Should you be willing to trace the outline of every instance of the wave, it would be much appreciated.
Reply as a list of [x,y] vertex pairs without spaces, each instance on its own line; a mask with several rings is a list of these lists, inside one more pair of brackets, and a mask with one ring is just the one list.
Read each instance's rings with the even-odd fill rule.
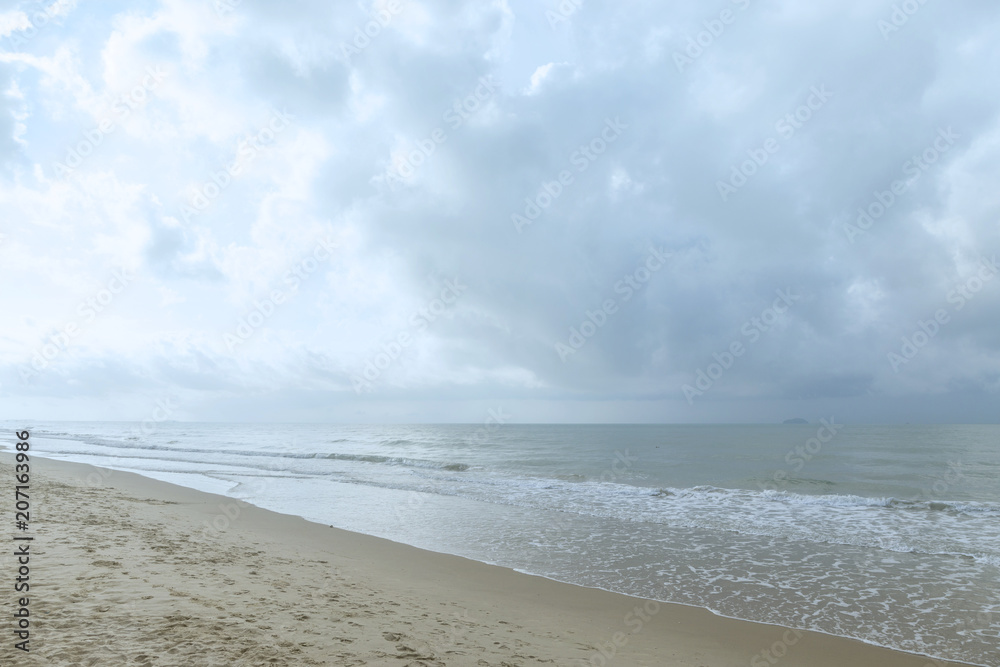
[[[247,471],[227,474],[250,476],[261,470],[325,478],[336,469],[336,482],[464,497],[495,504],[565,512],[585,516],[690,529],[918,553],[937,553],[967,557],[1000,567],[995,522],[1000,514],[1000,505],[951,499],[901,498],[888,495],[871,497],[830,492],[831,482],[811,480],[813,486],[791,490],[728,488],[707,485],[661,488],[594,479],[573,473],[521,474],[457,460],[453,453],[438,460],[378,453],[339,451],[276,451],[272,449],[182,447],[75,436],[71,440],[99,446],[52,453],[73,457],[105,457],[114,468],[114,459],[136,458],[157,467],[156,460],[172,460],[177,462],[245,467]],[[334,466],[323,461],[359,464]],[[395,467],[396,475],[383,465]]]
[[[172,454],[197,454],[224,457],[239,457],[281,459],[325,459],[420,468],[439,469],[454,472],[464,472],[474,467],[464,462],[438,461],[418,458],[332,452],[302,452],[255,450],[216,449],[168,446],[153,444],[139,444],[108,439],[76,436],[69,438],[58,438],[46,432],[41,437],[62,440],[72,440],[91,445],[136,453],[141,452],[162,452]],[[111,457],[116,455],[95,452],[51,451],[61,455],[79,455]],[[407,441],[396,440],[391,442],[398,443]],[[153,458],[137,456],[135,458]]]
[[[624,484],[586,481],[579,475],[552,475],[545,478],[544,489],[550,482],[559,485],[571,482],[575,493],[586,487],[594,486],[588,493],[604,496],[608,500],[615,496],[652,495],[662,501],[744,505],[748,503],[784,504],[791,507],[820,506],[843,509],[858,508],[878,508],[903,511],[920,511],[979,516],[1000,514],[1000,505],[944,499],[903,499],[889,496],[870,497],[847,494],[823,493],[812,494],[770,489],[761,490],[724,488],[707,485],[680,488],[670,487],[652,489]],[[141,443],[79,435],[60,438],[60,433],[39,433],[43,437],[73,440],[118,450],[158,452],[232,457],[279,459],[322,459],[455,472],[465,472],[481,468],[462,461],[425,459],[413,457],[342,452],[228,449],[168,446],[151,443]],[[526,488],[527,479],[505,476],[489,483],[486,479],[478,480],[484,484]],[[410,439],[383,440],[382,446],[411,444]],[[812,484],[829,486],[834,483],[823,480],[808,480]],[[85,452],[59,452],[63,454],[81,454]],[[96,452],[86,452],[91,455],[102,455]],[[537,479],[528,484],[534,487]]]
[[[781,485],[809,487],[811,486],[828,488],[837,486],[837,483],[829,480],[804,477],[798,477],[790,476],[781,480]],[[773,477],[752,477],[745,480],[749,485],[754,486],[760,489],[775,488],[776,482]]]
[[[335,453],[277,453],[261,452],[219,451],[186,448],[170,449],[150,447],[141,449],[145,451],[166,451],[183,454],[203,454],[245,457],[251,458],[256,457],[298,459],[325,459],[442,470],[454,472],[464,472],[475,467],[467,463],[440,462],[418,459],[372,455],[359,455]],[[129,458],[156,461],[168,461],[205,464],[203,460],[172,457],[166,458],[151,456],[129,456],[91,451],[87,452],[48,450],[42,453],[64,456],[81,456],[116,459]],[[219,461],[212,464],[239,467],[234,461]]]
[[869,497],[847,494],[823,494],[811,495],[785,491],[765,490],[761,491],[723,488],[711,486],[697,486],[688,488],[663,488],[655,489],[648,495],[661,498],[694,499],[709,499],[714,497],[717,501],[721,495],[727,500],[759,500],[790,505],[811,506],[823,506],[837,508],[881,508],[913,511],[948,512],[959,514],[969,514],[1000,513],[1000,506],[986,503],[938,500],[908,500],[888,496],[882,497]]
[[878,497],[872,498],[853,495],[842,495],[838,494],[813,496],[786,492],[764,491],[763,493],[766,499],[777,502],[802,505],[822,505],[834,507],[876,507],[911,511],[950,512],[960,514],[1000,513],[1000,506],[982,503],[934,500],[910,500],[891,497]]
[[337,453],[331,453],[314,455],[314,458],[323,458],[327,459],[393,465],[398,465],[421,468],[432,468],[450,471],[465,471],[471,468],[470,464],[449,462],[441,462],[403,457],[395,457],[380,455],[354,454]]

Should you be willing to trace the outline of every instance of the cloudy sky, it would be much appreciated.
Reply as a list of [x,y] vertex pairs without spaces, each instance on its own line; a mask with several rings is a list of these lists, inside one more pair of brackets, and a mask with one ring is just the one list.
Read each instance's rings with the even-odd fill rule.
[[364,0],[359,2],[199,0],[0,2],[0,309],[0,418],[239,420],[370,422],[485,421],[491,410],[519,422],[769,422],[794,417],[852,422],[995,422],[1000,402],[1000,189],[1000,8],[994,0],[737,0],[611,3],[594,0]]

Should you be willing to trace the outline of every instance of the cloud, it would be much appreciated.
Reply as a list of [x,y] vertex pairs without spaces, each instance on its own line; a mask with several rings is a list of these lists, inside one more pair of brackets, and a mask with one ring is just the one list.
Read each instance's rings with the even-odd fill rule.
[[[280,5],[244,0],[222,14],[198,0],[143,3],[60,3],[44,26],[30,27],[31,2],[1,5],[0,118],[3,308],[13,315],[0,341],[0,389],[20,411],[44,413],[47,397],[74,415],[95,396],[164,392],[196,398],[190,418],[231,418],[394,419],[426,413],[427,419],[466,420],[480,401],[510,401],[532,420],[770,420],[813,411],[858,420],[991,420],[1000,378],[1000,281],[973,277],[999,249],[1000,100],[986,82],[1000,60],[995,38],[1000,12],[991,2],[929,3],[904,21],[868,2],[767,3],[584,5],[552,23],[543,5],[518,1],[361,3],[343,7],[305,0]],[[367,393],[356,393],[351,382],[455,278],[469,286],[462,298],[426,323]],[[82,322],[78,309],[124,265],[137,278],[92,322]],[[289,297],[235,349],[224,339],[275,289]],[[36,354],[72,321],[82,326],[69,345],[27,382],[22,377]],[[905,364],[892,359],[940,309],[950,318]],[[336,238],[337,252],[302,277],[294,274],[322,238]],[[723,372],[693,399],[683,391],[714,365]],[[790,290],[799,297],[786,311],[773,313],[776,290]],[[652,247],[671,255],[660,269],[641,272]],[[746,349],[724,369],[721,361],[736,342]],[[576,330],[585,344],[561,356]]]

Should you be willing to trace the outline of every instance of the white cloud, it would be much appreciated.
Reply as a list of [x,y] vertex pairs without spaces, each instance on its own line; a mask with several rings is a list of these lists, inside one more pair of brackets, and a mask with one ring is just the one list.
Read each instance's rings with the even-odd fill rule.
[[[673,56],[719,12],[697,3],[640,3],[629,10],[586,4],[552,31],[542,5],[514,0],[434,4],[409,0],[349,63],[340,50],[389,0],[347,6],[304,0],[286,4],[243,1],[223,18],[202,0],[84,3],[63,0],[50,6],[51,19],[29,39],[11,41],[30,28],[29,2],[0,14],[0,35],[9,47],[0,58],[3,232],[0,307],[16,316],[0,337],[3,392],[71,399],[154,386],[235,404],[266,388],[291,413],[297,387],[318,391],[346,415],[357,403],[378,414],[410,414],[419,401],[503,395],[546,407],[571,395],[599,414],[700,419],[729,418],[731,400],[745,406],[809,399],[877,415],[881,396],[931,395],[962,386],[987,396],[1000,382],[997,322],[1000,281],[984,290],[903,373],[894,373],[885,357],[918,320],[946,304],[949,288],[1000,247],[997,146],[1000,98],[984,85],[1000,60],[995,34],[1000,10],[988,3],[926,8],[886,44],[870,2],[751,4],[680,73]],[[778,288],[798,289],[804,299],[690,412],[679,389],[769,303]],[[136,281],[34,384],[20,385],[16,369],[122,266],[135,271]],[[349,378],[455,276],[469,285],[467,294],[425,330],[382,377],[384,394],[354,395]],[[842,227],[886,190],[943,126],[954,126],[961,140],[915,180],[864,235],[849,243]],[[837,97],[794,133],[724,203],[716,185],[778,130],[774,125],[824,83]],[[222,339],[273,288],[295,292],[235,353]],[[609,297],[621,308],[564,364],[553,348]],[[620,282],[640,265],[650,243],[676,251],[672,261],[625,301]],[[283,279],[326,235],[335,238],[339,252],[291,289]],[[402,164],[439,127],[445,134],[402,187],[388,188],[385,169]],[[454,127],[445,113],[489,76],[501,82],[476,112]],[[246,148],[280,110],[293,121],[249,155]],[[519,235],[510,220],[533,205],[539,213]],[[71,175],[54,173],[72,151],[87,151]],[[613,143],[600,138],[608,120],[627,126]],[[209,202],[194,213],[185,210],[200,192]],[[113,128],[80,148],[105,120]],[[163,75],[149,85],[150,67]]]

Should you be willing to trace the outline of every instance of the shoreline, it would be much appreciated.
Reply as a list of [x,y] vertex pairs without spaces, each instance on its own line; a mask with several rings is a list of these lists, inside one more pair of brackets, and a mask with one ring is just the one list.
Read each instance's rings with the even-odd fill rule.
[[[264,509],[230,497],[198,491],[130,473],[32,456],[33,581],[31,653],[16,652],[17,664],[136,664],[203,664],[619,665],[733,666],[878,664],[882,667],[960,667],[966,663],[948,662],[823,633],[729,618],[700,607],[641,599],[595,588],[588,588],[332,527]],[[0,452],[2,487],[13,486],[12,452]],[[13,578],[13,558],[0,557],[0,578]],[[13,517],[13,498],[6,492],[3,510]],[[0,649],[0,657],[15,654],[9,638]],[[10,592],[3,604],[14,603]]]

